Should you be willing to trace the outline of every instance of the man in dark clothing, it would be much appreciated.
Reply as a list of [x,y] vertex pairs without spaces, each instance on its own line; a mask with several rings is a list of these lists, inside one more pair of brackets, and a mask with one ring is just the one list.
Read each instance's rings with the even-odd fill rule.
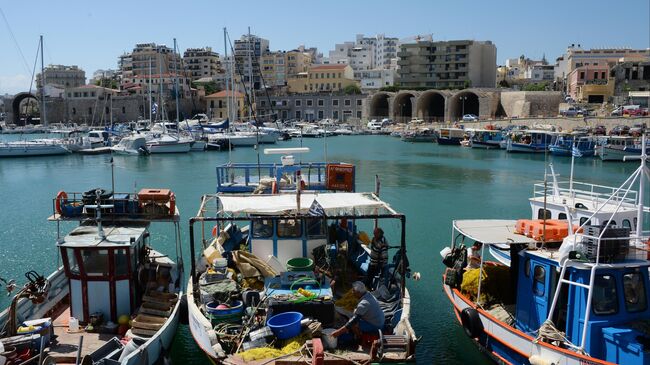
[[361,281],[357,281],[352,284],[353,292],[360,300],[354,311],[353,317],[342,327],[333,332],[332,336],[337,337],[346,332],[352,331],[357,338],[361,338],[361,333],[376,333],[384,327],[385,317],[384,313],[375,297],[371,293],[367,291],[366,286]]
[[378,227],[374,231],[374,235],[370,245],[370,259],[366,279],[366,285],[368,288],[373,289],[375,276],[381,273],[388,260],[388,245],[384,237],[384,231]]

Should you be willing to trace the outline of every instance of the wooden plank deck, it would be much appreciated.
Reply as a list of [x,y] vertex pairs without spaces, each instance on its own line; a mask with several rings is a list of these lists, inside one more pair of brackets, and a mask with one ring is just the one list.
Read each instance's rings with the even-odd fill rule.
[[53,322],[53,329],[55,337],[47,351],[47,355],[58,360],[56,364],[67,362],[74,363],[78,349],[79,339],[83,335],[83,340],[81,356],[87,355],[95,351],[116,335],[110,334],[90,333],[82,330],[77,333],[72,333],[68,332],[70,310],[67,306],[65,309],[55,315]]

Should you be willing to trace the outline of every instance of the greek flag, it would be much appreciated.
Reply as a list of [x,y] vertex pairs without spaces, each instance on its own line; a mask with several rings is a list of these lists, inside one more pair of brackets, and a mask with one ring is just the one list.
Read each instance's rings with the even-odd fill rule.
[[155,114],[157,113],[157,109],[158,107],[157,103],[153,103],[151,109],[152,113]]
[[325,216],[325,212],[323,207],[315,200],[314,200],[309,209],[308,214],[312,216]]
[[572,149],[572,156],[575,157],[582,157],[583,155],[581,151],[576,147],[578,146],[573,146]]

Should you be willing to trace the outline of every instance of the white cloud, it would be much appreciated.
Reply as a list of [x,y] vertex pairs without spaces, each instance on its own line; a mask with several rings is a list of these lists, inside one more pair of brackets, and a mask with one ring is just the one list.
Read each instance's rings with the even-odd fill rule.
[[[14,94],[25,91],[29,90],[31,80],[30,76],[23,74],[15,74],[13,75],[0,75],[0,95],[7,93],[10,94]],[[32,85],[32,88],[35,88],[35,85]]]

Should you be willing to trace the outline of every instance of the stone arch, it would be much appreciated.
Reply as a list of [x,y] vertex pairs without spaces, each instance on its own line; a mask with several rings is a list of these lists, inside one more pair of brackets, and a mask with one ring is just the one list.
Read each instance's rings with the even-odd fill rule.
[[445,117],[446,103],[448,94],[437,90],[428,90],[424,92],[417,98],[416,109],[418,117],[422,118],[426,122],[439,122],[444,121]]
[[404,123],[408,123],[415,115],[414,110],[416,94],[412,92],[399,92],[395,97],[393,101],[393,110],[394,120],[398,122]]
[[462,90],[451,97],[449,103],[449,118],[454,121],[462,119],[463,115],[468,114],[480,115],[480,96],[476,92],[467,90]]
[[28,118],[25,119],[25,124],[21,123],[21,117],[20,104],[26,99],[33,99],[39,101],[37,97],[31,93],[27,92],[23,92],[14,96],[14,98],[12,102],[13,124],[18,125],[22,125],[27,124]]
[[387,118],[390,116],[389,112],[390,108],[389,97],[391,96],[387,93],[377,93],[370,98],[369,109],[369,119],[378,119]]

